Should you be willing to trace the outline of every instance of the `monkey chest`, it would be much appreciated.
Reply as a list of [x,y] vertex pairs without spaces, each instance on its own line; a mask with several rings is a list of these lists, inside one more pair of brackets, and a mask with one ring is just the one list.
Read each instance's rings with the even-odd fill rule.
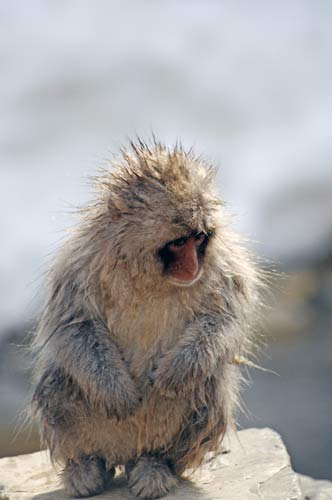
[[107,313],[108,328],[112,331],[116,338],[123,355],[131,369],[132,374],[138,377],[145,376],[161,356],[174,346],[181,335],[188,320],[188,314],[180,307],[171,309],[165,302],[157,301],[146,302],[144,303],[131,303],[125,310],[114,307]]

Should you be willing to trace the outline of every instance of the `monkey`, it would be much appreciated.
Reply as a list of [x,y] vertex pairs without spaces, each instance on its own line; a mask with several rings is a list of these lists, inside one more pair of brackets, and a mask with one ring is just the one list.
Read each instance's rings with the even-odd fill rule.
[[96,198],[82,210],[80,222],[58,252],[47,274],[45,301],[34,336],[32,351],[34,355],[34,392],[31,403],[31,411],[39,426],[42,440],[49,448],[52,460],[62,466],[61,477],[65,489],[71,497],[86,497],[96,495],[112,485],[115,467],[124,467],[130,490],[139,499],[156,499],[166,494],[176,486],[186,470],[198,468],[207,452],[218,450],[225,433],[235,426],[234,415],[239,403],[241,373],[236,359],[251,352],[254,341],[254,319],[258,312],[260,276],[254,258],[231,227],[230,217],[214,186],[215,168],[180,145],[170,148],[155,139],[148,143],[137,138],[95,178]]

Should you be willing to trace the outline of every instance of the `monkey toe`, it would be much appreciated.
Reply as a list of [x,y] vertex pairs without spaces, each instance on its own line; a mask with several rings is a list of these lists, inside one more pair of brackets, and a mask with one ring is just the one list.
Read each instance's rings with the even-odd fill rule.
[[178,480],[167,465],[146,457],[141,457],[135,465],[129,463],[126,469],[128,476],[128,482],[130,490],[138,499],[145,500],[153,500],[163,496],[176,486]]
[[103,459],[96,457],[85,457],[79,462],[70,461],[62,472],[62,479],[65,489],[69,495],[69,496],[78,498],[96,495],[104,491],[114,477],[115,470],[106,468],[105,462]]

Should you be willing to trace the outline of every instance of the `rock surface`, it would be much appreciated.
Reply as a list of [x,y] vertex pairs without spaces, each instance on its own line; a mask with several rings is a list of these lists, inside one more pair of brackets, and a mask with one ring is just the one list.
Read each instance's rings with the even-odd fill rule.
[[298,474],[298,477],[300,482],[301,490],[303,490],[304,500],[332,500],[332,482],[325,480],[317,480],[312,478],[308,476]]
[[[199,470],[194,473],[190,479],[183,482],[167,499],[172,500],[180,499],[185,500],[191,499],[214,500],[263,500],[299,500],[303,498],[300,488],[298,476],[292,471],[287,451],[279,435],[270,429],[247,429],[239,432],[237,436],[232,436],[227,444],[229,451],[208,457],[206,461]],[[0,459],[0,500],[7,500],[63,500],[68,498],[62,489],[57,476],[51,465],[48,453],[44,451],[31,454]],[[125,478],[119,474],[111,489],[98,497],[99,500],[111,499],[116,500],[129,500],[133,498],[127,487]]]

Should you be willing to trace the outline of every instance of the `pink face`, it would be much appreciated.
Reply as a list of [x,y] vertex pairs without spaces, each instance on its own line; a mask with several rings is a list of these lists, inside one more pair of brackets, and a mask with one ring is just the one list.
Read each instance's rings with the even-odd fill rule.
[[205,251],[209,239],[209,235],[202,232],[189,236],[185,236],[177,239],[166,244],[164,248],[160,250],[159,255],[164,264],[164,272],[169,277],[171,282],[179,286],[189,286],[198,280],[202,273],[202,269]]

